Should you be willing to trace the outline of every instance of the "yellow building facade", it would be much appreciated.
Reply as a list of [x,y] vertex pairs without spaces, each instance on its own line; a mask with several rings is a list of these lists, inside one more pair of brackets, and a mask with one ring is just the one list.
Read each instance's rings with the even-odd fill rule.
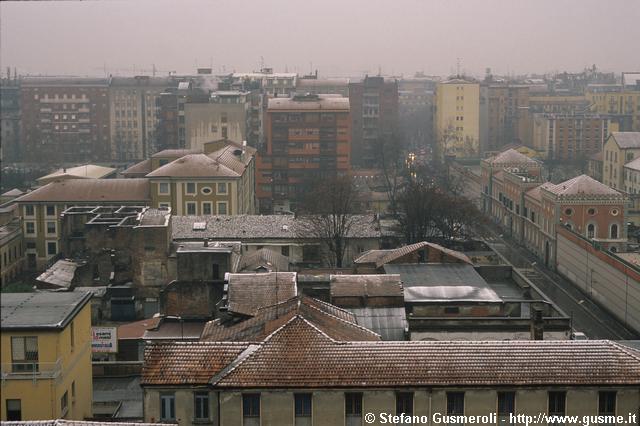
[[2,372],[0,418],[4,420],[39,420],[65,418],[75,420],[81,420],[92,417],[91,320],[90,293],[76,292],[61,293],[20,293],[2,294],[1,364]]
[[640,131],[640,91],[636,88],[624,88],[621,86],[592,86],[586,91],[585,96],[589,103],[592,111],[604,114],[610,114],[619,117],[621,128],[626,131],[632,131],[636,132]]
[[447,155],[454,155],[458,158],[478,158],[480,153],[480,83],[459,79],[452,79],[441,83],[436,86],[436,94],[434,123],[439,154],[441,158]]

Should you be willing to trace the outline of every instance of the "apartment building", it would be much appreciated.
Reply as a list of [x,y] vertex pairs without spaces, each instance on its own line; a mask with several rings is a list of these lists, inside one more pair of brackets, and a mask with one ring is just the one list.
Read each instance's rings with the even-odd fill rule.
[[570,114],[536,113],[533,117],[533,130],[532,147],[543,154],[545,159],[555,161],[586,161],[589,157],[603,150],[604,143],[612,132],[617,131],[617,123],[612,123],[609,117],[596,114]]
[[615,189],[624,190],[624,165],[632,161],[640,155],[640,132],[613,132],[607,139],[604,145],[603,154],[603,183]]
[[261,212],[266,213],[277,211],[294,211],[303,194],[308,189],[310,184],[319,179],[345,174],[350,170],[351,138],[351,123],[349,99],[334,95],[297,95],[291,98],[270,98],[265,121],[266,135],[266,145],[258,155],[257,169],[258,169],[256,194],[258,198]]
[[274,72],[272,68],[263,67],[259,72],[241,73],[234,73],[226,77],[233,86],[245,86],[252,85],[259,88],[270,97],[277,97],[281,96],[286,97],[293,95],[296,90],[298,77],[297,73],[282,73]]
[[488,111],[487,120],[488,124],[487,143],[485,150],[497,150],[509,144],[519,144],[530,145],[529,128],[530,128],[529,117],[529,87],[524,85],[496,84],[489,84],[487,89],[488,105]]
[[94,78],[71,78],[27,77],[22,80],[21,93],[21,133],[24,161],[57,163],[74,162],[107,161],[111,159],[109,80]]
[[8,71],[7,78],[0,79],[0,137],[2,141],[0,148],[0,159],[4,161],[20,161],[22,158],[22,151],[20,131],[21,123],[21,101],[20,80],[11,77]]
[[477,82],[460,78],[454,78],[437,84],[434,117],[436,144],[439,157],[452,156],[459,158],[477,158],[480,154],[480,86]]
[[636,82],[630,82],[625,81],[621,85],[609,85],[605,84],[595,85],[589,85],[585,92],[585,97],[589,102],[592,111],[602,114],[610,114],[619,123],[621,131],[632,132],[640,132],[640,85]]
[[13,279],[21,274],[24,268],[24,244],[22,223],[20,218],[14,218],[8,222],[0,225],[0,287],[3,287],[12,281]]
[[640,397],[637,378],[640,374],[640,362],[634,352],[618,343],[606,341],[526,341],[426,342],[338,341],[303,315],[299,314],[284,318],[283,324],[259,342],[226,341],[154,344],[147,346],[141,382],[143,388],[145,421],[165,421],[187,426],[201,421],[221,425],[252,425],[267,424],[290,425],[330,424],[361,425],[364,420],[383,425],[387,415],[419,416],[427,423],[438,416],[455,415],[493,415],[495,420],[509,418],[509,414],[603,415],[613,413],[629,418],[636,413]]
[[635,225],[640,225],[640,157],[624,165],[624,190],[629,196],[631,200],[631,205],[627,213],[628,220]]
[[65,419],[80,420],[92,417],[91,315],[91,292],[37,292],[33,293],[2,293],[0,300],[3,314],[0,327],[1,337],[2,389],[0,411],[0,420],[5,421]]
[[351,108],[351,163],[355,166],[366,168],[373,167],[379,163],[381,153],[380,149],[381,143],[398,143],[397,138],[399,106],[397,81],[379,76],[372,77],[366,76],[362,81],[349,83],[349,101]]
[[317,75],[306,76],[297,79],[296,90],[296,94],[337,94],[344,97],[349,97],[349,86],[350,80],[343,78],[325,78],[327,79],[318,78]]
[[157,144],[157,130],[160,115],[158,101],[162,93],[174,83],[168,78],[160,78],[145,76],[137,76],[135,77],[112,77],[109,85],[110,111],[111,159],[122,161],[141,160],[154,152]]
[[69,179],[49,183],[14,200],[18,206],[19,215],[23,218],[23,228],[26,257],[26,269],[31,270],[44,270],[49,261],[59,253],[60,235],[60,214],[68,207],[75,206],[100,204],[105,205],[148,205],[150,201],[149,188],[149,181],[145,179]]

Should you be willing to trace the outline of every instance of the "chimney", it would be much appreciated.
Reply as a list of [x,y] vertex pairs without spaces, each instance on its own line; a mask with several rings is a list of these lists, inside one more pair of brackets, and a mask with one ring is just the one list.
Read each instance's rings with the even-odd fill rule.
[[532,306],[531,313],[531,340],[543,340],[544,336],[544,330],[543,311],[541,308]]

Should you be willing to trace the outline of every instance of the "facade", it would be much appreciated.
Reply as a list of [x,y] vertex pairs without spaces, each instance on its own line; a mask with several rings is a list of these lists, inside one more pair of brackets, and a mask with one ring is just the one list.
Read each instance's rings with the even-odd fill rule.
[[398,80],[390,80],[380,76],[372,77],[366,76],[361,82],[349,82],[349,102],[351,106],[351,129],[352,133],[351,152],[351,163],[355,166],[368,168],[378,164],[380,154],[379,150],[382,142],[391,143],[398,143],[397,138],[399,106],[398,95]]
[[126,77],[111,77],[109,89],[110,109],[111,159],[122,161],[140,160],[146,158],[156,150],[154,148],[157,144],[157,128],[159,123],[160,109],[158,103],[161,93],[173,83],[167,78],[158,78],[146,76],[137,76],[132,78]]
[[347,174],[350,169],[351,131],[350,126],[351,122],[349,98],[327,95],[302,95],[289,98],[270,98],[265,122],[266,134],[266,146],[258,154],[257,167],[258,171],[256,192],[259,202],[261,212],[268,213],[279,211],[295,211],[296,205],[310,185],[315,180]]
[[488,101],[488,114],[487,118],[488,124],[487,145],[483,150],[498,150],[506,145],[513,144],[519,144],[530,145],[529,130],[529,87],[522,85],[506,85],[490,84],[487,91]]
[[[218,425],[257,425],[262,424],[295,425],[325,424],[338,425],[361,425],[364,419],[375,424],[398,423],[386,418],[393,415],[418,416],[424,422],[448,415],[485,415],[489,424],[515,413],[536,416],[540,413],[565,415],[617,413],[633,420],[640,400],[640,392],[637,387],[640,364],[635,353],[617,343],[606,341],[383,342],[377,341],[337,341],[298,313],[260,342],[228,342],[170,343],[147,346],[141,382],[144,392],[145,421],[174,421],[186,426],[201,420]],[[603,356],[612,361],[602,363]]]
[[603,182],[604,184],[616,189],[624,190],[624,165],[632,161],[640,155],[640,132],[614,132],[608,138],[605,143],[603,151]]
[[603,182],[603,151],[592,155],[588,160],[587,169],[588,167],[588,175],[598,181]]
[[1,421],[14,420],[42,420],[64,418],[76,420],[83,420],[92,416],[91,318],[91,293],[84,292],[44,293],[2,293],[1,300],[3,315],[1,324],[2,392],[0,414]]
[[0,79],[0,137],[2,141],[0,148],[0,159],[4,162],[20,161],[22,159],[21,134],[21,104],[20,81],[16,78],[11,79],[8,72],[7,78]]
[[307,76],[297,79],[296,90],[296,94],[337,94],[344,97],[349,97],[349,79],[318,79],[317,74],[312,76]]
[[636,225],[640,225],[640,157],[624,165],[624,183],[623,190],[627,193],[631,200],[631,205],[627,213],[628,220]]
[[0,226],[0,262],[1,266],[0,275],[0,287],[3,287],[12,281],[13,279],[21,274],[24,268],[24,250],[25,248],[23,236],[23,228],[20,218],[15,218],[9,222]]
[[234,73],[228,76],[232,86],[242,86],[246,87],[251,86],[259,87],[263,92],[270,97],[277,97],[281,96],[286,97],[292,96],[296,90],[298,75],[295,73],[274,73],[272,68],[262,68],[260,72],[242,73]]
[[435,114],[434,124],[437,150],[440,158],[452,155],[458,158],[477,158],[480,154],[480,85],[473,81],[456,78],[439,83],[436,87]]
[[[171,161],[167,158],[162,158],[163,153],[156,154],[151,160],[153,170],[146,175],[150,183],[151,206],[160,208],[164,207],[171,208],[175,215],[227,215],[252,214],[256,212],[255,191],[255,149],[244,145],[238,145],[228,141],[221,141],[224,146],[207,154],[203,152],[180,155],[186,151],[181,150],[178,158]],[[164,161],[168,162],[160,166]]]
[[60,215],[67,207],[74,206],[102,204],[107,205],[148,205],[150,200],[149,191],[149,183],[147,179],[69,179],[50,183],[15,199],[19,209],[19,214],[23,219],[23,227],[26,257],[26,266],[28,270],[41,270],[45,268],[50,260],[59,254],[60,248]]
[[186,103],[184,107],[185,148],[195,150],[203,150],[205,143],[213,140],[228,139],[240,145],[246,140],[250,106],[248,97],[249,93],[228,91],[212,92],[209,103]]
[[608,85],[603,84],[601,85],[592,85],[588,86],[584,96],[589,102],[592,111],[602,114],[611,114],[620,125],[620,130],[625,131],[640,132],[640,86],[636,84]]
[[111,159],[109,81],[105,79],[77,78],[48,78],[30,77],[22,79],[21,98],[22,117],[21,124],[21,136],[24,149],[23,161],[57,163],[72,162],[107,161]]
[[610,133],[617,130],[617,125],[611,122],[608,116],[604,116],[593,114],[572,114],[568,115],[558,114],[539,113],[533,115],[533,134],[532,145],[534,149],[543,153],[545,159],[553,161],[586,161],[590,156],[602,151],[604,144]]

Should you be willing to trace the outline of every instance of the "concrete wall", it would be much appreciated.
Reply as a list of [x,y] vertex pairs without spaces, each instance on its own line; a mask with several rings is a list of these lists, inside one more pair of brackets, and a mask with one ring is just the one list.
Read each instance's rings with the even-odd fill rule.
[[618,258],[608,253],[595,248],[587,241],[565,229],[559,229],[557,236],[557,270],[620,320],[635,331],[640,333],[640,274],[637,270],[624,263]]
[[[434,414],[447,414],[447,391],[464,392],[464,415],[486,416],[497,410],[498,391],[515,391],[515,414],[524,414],[536,416],[540,413],[547,413],[549,390],[566,391],[566,415],[597,415],[599,390],[617,390],[617,415],[627,416],[636,413],[640,404],[640,390],[636,388],[624,388],[618,389],[614,387],[600,388],[587,387],[581,388],[506,388],[496,389],[486,388],[414,389],[392,389],[336,390],[328,389],[299,391],[312,393],[312,419],[314,425],[345,425],[345,411],[344,392],[363,392],[363,416],[368,413],[375,413],[375,421],[371,423],[365,422],[363,417],[363,423],[376,425],[387,424],[381,418],[382,413],[395,415],[396,391],[414,392],[414,415],[427,417],[430,421],[424,424],[434,425]],[[262,425],[295,426],[294,404],[294,391],[290,390],[260,392],[251,390],[251,393],[260,393],[260,420]],[[242,426],[242,393],[237,391],[224,392],[220,392],[220,426]],[[176,421],[180,426],[193,425],[193,389],[174,390],[176,397]],[[144,405],[145,409],[145,422],[158,421],[160,411],[159,400],[161,391],[154,389],[145,389]],[[218,401],[216,392],[210,392],[211,424],[218,426]]]

